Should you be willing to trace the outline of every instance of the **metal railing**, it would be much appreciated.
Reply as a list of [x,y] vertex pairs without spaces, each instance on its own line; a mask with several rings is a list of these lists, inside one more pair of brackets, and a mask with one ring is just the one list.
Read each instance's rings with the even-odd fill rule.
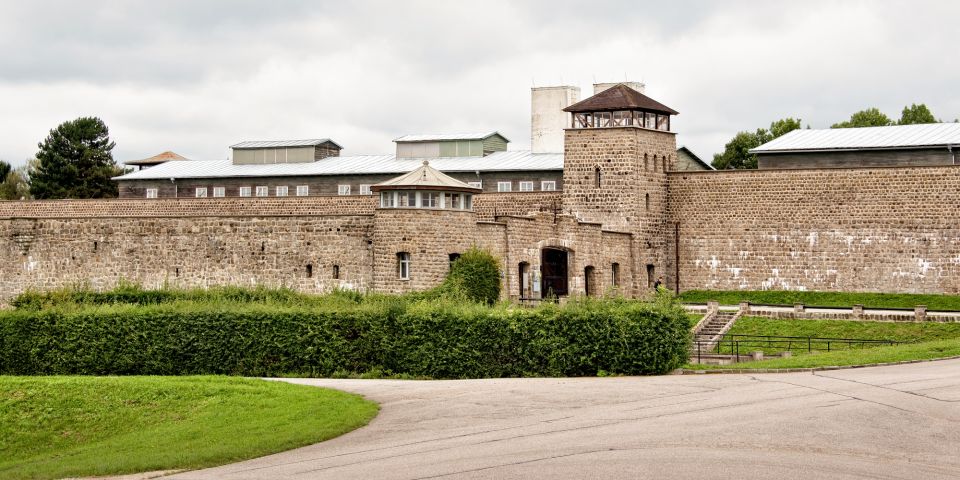
[[699,364],[702,355],[729,355],[739,362],[742,355],[752,357],[752,352],[761,351],[765,353],[772,351],[780,353],[785,352],[805,352],[847,350],[858,348],[867,348],[879,346],[891,346],[903,343],[898,341],[881,339],[865,339],[781,336],[748,335],[740,334],[726,334],[718,339],[712,339],[707,335],[696,335],[693,343]]

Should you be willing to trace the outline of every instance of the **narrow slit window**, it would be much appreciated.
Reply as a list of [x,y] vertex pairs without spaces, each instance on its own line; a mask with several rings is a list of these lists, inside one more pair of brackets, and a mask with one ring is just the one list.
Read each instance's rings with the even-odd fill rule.
[[594,179],[596,188],[601,188],[601,176],[602,176],[600,167],[595,167],[595,177]]
[[410,280],[410,254],[406,252],[401,252],[397,254],[398,272],[398,276],[400,280]]

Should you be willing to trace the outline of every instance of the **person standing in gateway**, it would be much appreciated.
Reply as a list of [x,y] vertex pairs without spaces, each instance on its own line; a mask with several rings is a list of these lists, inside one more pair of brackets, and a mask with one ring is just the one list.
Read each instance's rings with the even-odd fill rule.
[[659,290],[660,287],[664,286],[664,280],[662,276],[659,276],[653,285],[653,289],[655,292]]

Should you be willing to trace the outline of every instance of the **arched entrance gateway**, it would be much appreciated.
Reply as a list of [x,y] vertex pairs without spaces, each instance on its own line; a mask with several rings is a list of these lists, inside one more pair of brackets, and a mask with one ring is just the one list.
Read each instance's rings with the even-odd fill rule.
[[544,297],[555,296],[565,296],[569,294],[568,281],[568,252],[564,250],[552,248],[543,248],[541,255],[542,294]]

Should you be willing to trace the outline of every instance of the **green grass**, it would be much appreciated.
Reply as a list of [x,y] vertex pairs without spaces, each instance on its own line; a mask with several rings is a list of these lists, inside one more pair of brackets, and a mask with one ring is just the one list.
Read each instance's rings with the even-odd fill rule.
[[789,358],[768,360],[727,365],[686,365],[685,368],[696,370],[727,369],[765,369],[810,368],[833,366],[867,365],[872,364],[916,360],[933,359],[956,356],[960,356],[960,339],[954,338],[926,342],[885,347],[878,347],[859,350],[847,350],[800,355]]
[[678,298],[683,303],[705,303],[710,300],[718,300],[721,304],[734,305],[742,301],[748,301],[754,304],[779,304],[792,305],[798,303],[813,306],[849,307],[858,303],[868,308],[912,308],[917,305],[926,305],[929,310],[960,310],[960,295],[908,294],[855,292],[745,291],[721,291],[691,290],[682,293]]
[[0,377],[0,479],[38,479],[117,474],[170,469],[192,469],[217,465],[265,455],[329,439],[364,425],[377,414],[378,406],[358,396],[337,391],[268,381],[223,377]]
[[[737,321],[727,334],[734,335],[745,335],[861,339],[888,340],[904,343],[909,343],[942,339],[960,338],[960,323],[935,323],[847,321],[837,320],[787,320],[756,317],[743,317]],[[766,345],[756,340],[741,339],[740,352],[744,354],[754,351],[762,351],[766,354],[775,354],[787,349],[788,345],[780,343]],[[830,342],[830,350],[859,349],[865,348],[863,344],[847,344]],[[806,354],[807,342],[799,340],[789,349],[795,354]],[[811,346],[815,349],[827,349],[827,344],[823,341],[812,341]],[[721,353],[731,353],[732,345],[721,344]],[[867,344],[866,348],[876,348]]]

